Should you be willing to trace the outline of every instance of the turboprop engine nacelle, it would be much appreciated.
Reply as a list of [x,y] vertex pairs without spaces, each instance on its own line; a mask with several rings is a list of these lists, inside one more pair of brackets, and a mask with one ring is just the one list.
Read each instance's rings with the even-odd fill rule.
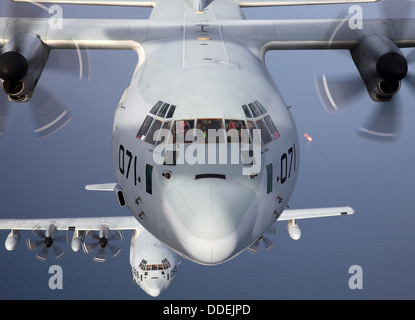
[[71,247],[74,252],[78,252],[82,247],[82,244],[85,238],[85,231],[77,230],[75,230],[71,242]]
[[365,84],[369,94],[372,100],[379,102],[389,101],[399,90],[401,85],[401,81],[406,75],[408,71],[408,64],[403,54],[396,44],[383,34],[370,34],[361,40],[354,48],[350,50],[353,60]]
[[14,250],[17,246],[19,242],[20,238],[20,232],[16,230],[11,230],[5,242],[5,248],[9,251],[10,251]]
[[32,34],[19,34],[14,37],[4,46],[0,56],[0,75],[2,88],[9,97],[10,100],[16,102],[27,102],[31,97],[48,59],[50,51],[50,48],[43,43],[38,35]]
[[290,236],[293,240],[299,240],[301,237],[301,230],[297,224],[296,224],[295,220],[291,219],[293,220],[289,220],[287,226],[288,232]]

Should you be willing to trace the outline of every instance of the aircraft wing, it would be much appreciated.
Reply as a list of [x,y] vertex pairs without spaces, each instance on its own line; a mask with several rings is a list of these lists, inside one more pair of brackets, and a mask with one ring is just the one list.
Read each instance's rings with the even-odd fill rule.
[[[376,19],[363,21],[363,29],[354,29],[349,26],[348,19],[327,19],[323,20],[311,19],[295,20],[216,20],[204,22],[206,28],[219,26],[222,37],[228,40],[242,41],[256,53],[263,55],[267,50],[330,49],[351,49],[367,34],[381,32],[400,47],[415,47],[415,19],[392,19],[384,20]],[[145,41],[179,39],[185,28],[198,28],[198,22],[179,20],[174,21],[113,19],[63,19],[63,28],[53,28],[49,23],[49,19],[23,18],[0,18],[0,46],[4,46],[16,33],[33,33],[39,35],[41,40],[52,49],[114,49],[135,50]]]
[[157,1],[157,0],[150,1],[148,0],[10,0],[16,2],[30,2],[35,3],[58,4],[64,4],[87,5],[98,5],[119,6],[123,6],[146,7],[154,7]]
[[[381,0],[234,0],[241,7],[251,7],[274,6],[301,5],[326,4],[340,4],[363,3],[377,2]],[[151,0],[11,0],[17,2],[31,2],[55,4],[55,3],[64,4],[70,4],[103,5],[128,6],[154,7],[157,3],[157,0],[149,1]]]
[[107,227],[111,230],[140,230],[141,226],[133,216],[124,216],[118,217],[113,217],[73,218],[62,218],[40,219],[0,219],[0,230],[46,230],[52,225],[58,230],[82,230],[86,231],[91,230],[99,230],[103,226]]
[[222,31],[223,37],[238,38],[253,50],[260,49],[263,56],[268,50],[299,50],[322,49],[345,49],[349,50],[356,46],[366,35],[381,32],[391,40],[399,47],[415,47],[415,19],[388,19],[386,20],[374,19],[363,20],[363,29],[354,29],[349,27],[349,19],[329,19],[319,20],[315,19],[287,20],[254,20],[222,21]]
[[0,47],[6,43],[18,33],[30,33],[39,35],[41,40],[52,49],[112,49],[135,50],[142,43],[148,40],[171,38],[181,32],[182,26],[181,22],[171,22],[144,20],[114,19],[63,19],[63,25],[61,29],[52,27],[49,23],[49,19],[43,18],[0,18]]
[[[48,254],[48,249],[51,248],[55,240],[59,242],[67,242],[68,238],[66,233],[60,234],[60,230],[64,231],[73,230],[73,237],[71,243],[72,250],[76,252],[82,247],[86,253],[90,253],[100,244],[101,248],[97,253],[93,260],[101,262],[105,261],[104,247],[106,247],[109,240],[122,240],[123,236],[120,230],[144,230],[143,228],[133,216],[126,216],[124,217],[105,217],[83,218],[22,219],[0,219],[0,230],[11,230],[5,241],[5,246],[8,251],[14,250],[20,242],[20,231],[33,231],[34,238],[27,238],[26,244],[30,250],[41,249],[36,256],[39,260],[46,261]],[[84,243],[84,239],[89,231],[94,231],[89,238],[99,241],[86,244]],[[64,252],[60,247],[54,246],[55,259],[61,257]],[[119,253],[121,249],[114,246],[110,246],[111,252],[115,257]]]
[[350,206],[346,206],[344,207],[334,207],[326,208],[304,209],[287,209],[283,211],[278,220],[279,221],[304,219],[313,218],[328,217],[332,216],[349,215],[356,213]]
[[301,5],[327,4],[344,4],[372,2],[377,2],[381,0],[234,0],[238,3],[240,7],[252,7],[275,6],[280,6]]

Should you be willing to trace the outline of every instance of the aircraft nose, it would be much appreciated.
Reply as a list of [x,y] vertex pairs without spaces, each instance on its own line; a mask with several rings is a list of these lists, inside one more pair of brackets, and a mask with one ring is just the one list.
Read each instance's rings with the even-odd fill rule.
[[162,279],[150,279],[143,282],[144,285],[142,287],[145,292],[151,296],[156,297],[158,296],[164,291],[165,287],[165,281]]
[[235,181],[213,178],[207,178],[188,181],[166,192],[166,201],[164,205],[172,230],[180,242],[178,249],[191,259],[202,264],[217,264],[228,260],[244,248],[239,240],[249,238],[252,233],[258,204],[258,200],[254,192],[247,187]]

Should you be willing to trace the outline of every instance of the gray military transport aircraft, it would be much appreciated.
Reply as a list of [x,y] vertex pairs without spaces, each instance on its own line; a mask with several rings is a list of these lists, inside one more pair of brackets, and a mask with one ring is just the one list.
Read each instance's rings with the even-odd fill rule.
[[[30,100],[52,50],[109,49],[136,51],[139,59],[129,86],[125,90],[115,111],[112,140],[112,152],[115,183],[86,185],[87,190],[113,192],[120,206],[128,208],[132,215],[95,218],[15,219],[0,219],[0,229],[11,230],[4,244],[9,251],[16,248],[23,230],[31,230],[35,237],[27,240],[28,249],[37,250],[39,259],[46,260],[50,251],[58,258],[64,253],[56,244],[67,236],[62,231],[73,230],[71,245],[74,251],[96,252],[94,260],[104,262],[108,254],[115,257],[120,251],[112,242],[123,237],[121,230],[134,230],[130,250],[130,261],[134,280],[148,295],[157,296],[169,287],[176,275],[181,257],[202,265],[216,265],[230,260],[246,250],[256,252],[261,242],[269,250],[273,245],[264,235],[277,221],[287,221],[289,235],[297,241],[302,235],[297,222],[301,219],[353,214],[354,210],[349,206],[296,210],[287,208],[296,182],[300,164],[299,137],[290,111],[265,66],[265,55],[269,50],[334,49],[349,50],[369,95],[374,101],[387,104],[398,91],[408,69],[407,61],[399,48],[415,46],[415,19],[364,20],[364,28],[352,28],[341,19],[325,20],[246,20],[240,8],[249,7],[376,2],[371,0],[50,0],[15,0],[34,3],[153,7],[149,20],[64,19],[61,28],[55,28],[46,18],[0,18],[0,74],[2,89],[12,102],[25,102]],[[40,117],[41,125],[36,131],[50,130],[65,123],[66,112],[46,109]],[[337,107],[333,86],[324,76],[319,83],[319,92],[326,105]],[[367,134],[378,137],[391,137],[390,126],[377,125],[367,129]]]

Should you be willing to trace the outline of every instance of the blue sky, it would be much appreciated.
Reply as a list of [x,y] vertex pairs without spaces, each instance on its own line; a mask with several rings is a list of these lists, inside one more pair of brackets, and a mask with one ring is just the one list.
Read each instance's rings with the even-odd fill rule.
[[[289,238],[285,223],[279,223],[280,234],[275,247],[271,251],[254,255],[246,252],[228,263],[213,267],[206,267],[183,261],[176,281],[160,299],[414,299],[415,240],[412,234],[415,226],[413,207],[415,173],[413,167],[415,129],[411,122],[415,117],[414,96],[404,82],[400,95],[403,102],[401,135],[394,144],[371,143],[358,137],[355,131],[370,114],[376,105],[365,95],[346,112],[339,115],[328,114],[321,105],[314,86],[314,75],[322,73],[339,76],[358,73],[348,54],[324,51],[275,51],[267,54],[267,65],[282,94],[291,108],[300,137],[307,131],[313,138],[311,145],[301,138],[301,163],[299,179],[291,201],[291,208],[320,207],[350,205],[357,211],[353,216],[299,221],[303,237],[296,242]],[[11,125],[7,133],[0,141],[0,188],[2,192],[0,204],[1,217],[28,218],[66,216],[95,216],[129,214],[128,210],[119,208],[112,194],[88,192],[83,189],[86,184],[114,181],[110,149],[113,114],[119,99],[128,84],[137,60],[133,52],[90,51],[92,66],[91,82],[80,81],[69,75],[48,71],[43,74],[39,85],[47,87],[65,100],[72,114],[72,121],[64,130],[46,140],[32,141],[32,121],[27,105],[18,105],[13,109]],[[129,261],[129,239],[122,244],[123,251],[119,257],[104,264],[97,263],[81,252],[73,253],[68,246],[62,260],[38,262],[26,248],[24,233],[19,248],[10,253],[0,246],[0,299],[150,299],[133,281]],[[306,18],[337,18],[341,9],[347,10],[347,5],[279,8],[245,9],[247,19]],[[150,11],[146,9],[89,8],[84,6],[64,6],[64,16],[69,17],[110,17],[145,18]],[[63,272],[63,290],[50,290],[48,269],[53,264],[61,265]],[[348,286],[350,265],[361,265],[363,272],[363,290],[351,290]],[[380,16],[379,4],[362,6],[365,17]],[[0,231],[0,238],[6,239],[8,232]]]

